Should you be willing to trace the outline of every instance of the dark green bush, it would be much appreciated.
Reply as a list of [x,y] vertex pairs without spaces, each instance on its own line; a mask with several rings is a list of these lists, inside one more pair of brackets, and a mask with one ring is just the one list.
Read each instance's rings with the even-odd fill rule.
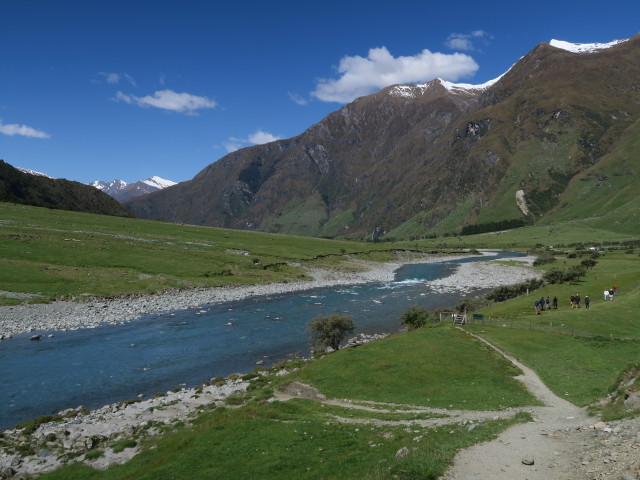
[[546,252],[539,253],[533,263],[534,266],[542,265],[552,263],[556,261],[556,257],[551,252],[545,251]]
[[339,345],[346,335],[354,331],[355,327],[350,315],[346,314],[329,314],[331,315],[317,317],[310,322],[307,329],[312,333],[312,342],[316,350],[325,350],[328,346],[334,350],[339,350]]
[[580,262],[580,266],[581,265],[588,269],[591,268],[592,268],[598,263],[597,260],[596,260],[592,258],[586,258],[588,259],[584,259]]
[[512,298],[527,294],[529,292],[537,289],[544,285],[546,280],[536,279],[533,279],[517,284],[499,287],[485,297],[489,300],[496,302],[502,302]]
[[418,328],[422,327],[427,323],[429,316],[428,311],[424,308],[417,305],[412,306],[403,313],[400,318],[401,323],[409,328],[409,330],[414,330]]
[[586,274],[586,267],[582,265],[576,265],[564,270],[556,268],[552,269],[548,271],[543,274],[543,278],[547,283],[552,284],[557,284],[561,283],[574,282],[578,280]]

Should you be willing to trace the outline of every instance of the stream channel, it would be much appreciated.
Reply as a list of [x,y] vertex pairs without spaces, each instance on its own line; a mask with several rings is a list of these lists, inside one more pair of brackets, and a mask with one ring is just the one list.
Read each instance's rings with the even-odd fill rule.
[[[310,336],[306,325],[315,317],[339,312],[350,314],[356,326],[355,334],[395,333],[401,330],[400,315],[410,306],[419,305],[431,310],[455,305],[461,298],[486,293],[486,289],[464,294],[433,291],[424,282],[446,277],[452,273],[456,263],[487,260],[483,257],[437,263],[405,265],[398,270],[393,282],[322,288],[278,295],[251,297],[243,300],[202,306],[193,309],[146,315],[126,324],[63,332],[42,332],[42,341],[28,341],[33,333],[17,335],[0,343],[0,429],[13,428],[18,422],[44,415],[55,415],[60,410],[81,405],[91,409],[120,401],[184,386],[194,386],[212,377],[251,372],[260,361],[267,367],[291,354],[310,355]],[[512,252],[499,252],[493,259],[520,256]]]

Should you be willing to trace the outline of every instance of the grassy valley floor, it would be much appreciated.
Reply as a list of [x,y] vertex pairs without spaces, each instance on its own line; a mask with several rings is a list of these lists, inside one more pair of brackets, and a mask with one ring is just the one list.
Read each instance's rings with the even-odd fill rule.
[[[1,436],[2,468],[19,469],[23,457],[35,473],[53,455],[66,466],[40,477],[50,479],[124,479],[217,478],[434,479],[444,475],[448,478],[549,478],[640,478],[636,453],[640,447],[639,410],[625,407],[625,398],[640,390],[640,342],[640,262],[637,249],[610,249],[578,281],[551,285],[505,302],[493,303],[478,312],[484,316],[460,329],[448,324],[438,324],[339,351],[311,362],[296,359],[234,379],[214,379],[213,383],[244,382],[247,388],[203,404],[190,415],[155,423],[141,417],[126,435],[97,435],[81,446],[71,441],[71,429],[49,430],[45,423]],[[54,255],[60,245],[116,240],[115,225],[103,237],[100,221],[86,228],[55,226],[43,211],[25,222],[15,210],[0,228],[8,242],[2,242],[4,264],[33,273],[38,282],[12,283],[7,276],[1,290],[41,294],[41,300],[55,298],[56,293],[39,287],[55,277],[92,267],[86,257],[84,266]],[[302,250],[292,256],[295,241],[273,237],[275,248],[259,244],[242,247],[242,233],[233,238],[236,248],[208,231],[197,229],[197,241],[190,262],[201,261],[214,248],[227,253],[236,283],[267,283],[304,276],[296,266],[262,269],[249,260],[255,256],[262,264],[269,254],[289,262],[305,262]],[[482,237],[486,247],[536,244],[550,226],[532,230]],[[201,269],[171,276],[171,282],[207,287],[233,283],[224,275],[203,276]],[[541,266],[542,271],[557,267],[567,270],[592,254],[578,246],[555,249],[556,263]],[[139,274],[170,278],[167,266],[150,266],[140,260],[122,285],[140,294]],[[614,234],[598,231],[589,237],[590,227],[564,225],[555,231],[554,244],[580,237],[582,242]],[[132,237],[157,240],[168,230],[152,222],[140,224],[119,220],[139,229]],[[542,296],[560,299],[558,309],[535,314],[533,300]],[[339,268],[330,257],[322,257],[322,246],[306,245],[317,266]],[[568,298],[577,293],[592,297],[591,310],[568,308]],[[362,246],[348,243],[330,245],[335,256],[358,253]],[[176,228],[168,242],[195,242],[184,230]],[[125,464],[108,466],[110,457],[128,451],[133,458]],[[606,303],[599,293],[615,284],[620,294]],[[71,278],[63,296],[78,295],[82,287]],[[206,399],[208,385],[187,394],[195,400]],[[404,244],[427,251],[436,245],[427,241]],[[120,268],[112,263],[97,269],[112,275]],[[389,260],[389,253],[370,251],[364,255]],[[136,416],[134,404],[120,406],[114,413],[131,411]],[[147,241],[127,240],[129,248],[138,248]],[[471,333],[496,345],[511,361]],[[470,246],[474,238],[446,240]],[[539,444],[532,452],[519,447]],[[143,248],[137,255],[151,254]]]

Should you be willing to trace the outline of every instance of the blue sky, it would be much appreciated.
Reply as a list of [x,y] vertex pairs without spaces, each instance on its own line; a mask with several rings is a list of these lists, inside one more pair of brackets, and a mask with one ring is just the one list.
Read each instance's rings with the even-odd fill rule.
[[423,83],[438,76],[454,82],[481,84],[498,76],[539,43],[556,39],[579,43],[607,42],[632,36],[640,31],[640,4],[637,0],[603,1],[471,2],[391,1],[250,1],[31,0],[0,0],[0,158],[10,164],[85,183],[116,178],[132,182],[155,175],[182,182],[234,149],[296,135],[355,98],[395,83]]

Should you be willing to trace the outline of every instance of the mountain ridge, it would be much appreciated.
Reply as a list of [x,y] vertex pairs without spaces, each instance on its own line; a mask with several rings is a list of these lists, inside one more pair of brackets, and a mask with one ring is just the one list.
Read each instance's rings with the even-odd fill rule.
[[[389,87],[345,105],[295,137],[238,150],[205,167],[191,180],[126,203],[139,216],[163,220],[235,228],[331,237],[338,236],[411,238],[416,236],[459,232],[466,226],[507,222],[536,223],[560,203],[570,180],[603,157],[640,114],[636,81],[640,72],[639,37],[588,53],[570,51],[542,42],[495,80],[480,88],[466,88],[437,79],[425,84]],[[515,196],[525,201],[530,215],[523,215]]]
[[0,159],[0,201],[56,209],[115,216],[130,217],[135,216],[116,200],[92,187],[81,183],[62,179],[56,179],[44,174],[27,173],[22,169],[18,169]]
[[128,183],[119,179],[115,179],[111,182],[96,180],[89,185],[109,195],[119,201],[124,202],[137,196],[143,195],[175,185],[177,183],[157,176],[152,176],[147,179],[138,181],[133,183]]

